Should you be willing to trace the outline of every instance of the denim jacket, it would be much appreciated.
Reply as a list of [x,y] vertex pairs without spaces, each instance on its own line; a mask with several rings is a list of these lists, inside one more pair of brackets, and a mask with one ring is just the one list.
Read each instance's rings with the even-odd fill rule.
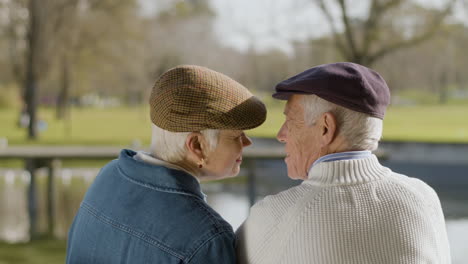
[[133,159],[135,152],[123,149],[118,159],[110,162],[100,172],[88,190],[69,231],[67,250],[67,264],[84,263],[88,264],[97,263],[159,263],[163,264],[180,263],[235,263],[235,236],[230,225],[206,203],[198,181],[186,172],[146,163]]

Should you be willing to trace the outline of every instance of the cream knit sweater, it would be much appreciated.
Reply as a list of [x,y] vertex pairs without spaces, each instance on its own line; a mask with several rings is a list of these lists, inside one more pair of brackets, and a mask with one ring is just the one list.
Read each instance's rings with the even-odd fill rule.
[[265,264],[286,263],[296,264],[305,263],[336,264],[393,264],[397,263],[420,264],[450,264],[450,254],[444,219],[439,199],[434,190],[420,180],[395,173],[379,164],[377,157],[373,156],[364,159],[323,162],[314,166],[309,173],[309,178],[300,185],[275,195],[266,197],[251,208],[250,216],[238,230],[238,251],[239,263]]

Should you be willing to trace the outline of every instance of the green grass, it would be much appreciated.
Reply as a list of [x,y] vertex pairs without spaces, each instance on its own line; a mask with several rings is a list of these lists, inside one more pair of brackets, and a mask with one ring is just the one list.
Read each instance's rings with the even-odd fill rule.
[[[387,112],[384,122],[383,140],[392,141],[438,142],[443,143],[468,143],[468,103],[457,102],[446,105],[439,105],[435,104],[431,105],[407,106],[390,106]],[[283,111],[282,107],[269,108],[267,120],[264,125],[252,131],[249,135],[265,137],[274,137],[284,120]]]
[[[29,142],[26,138],[26,129],[16,127],[17,109],[0,109],[0,137],[6,137],[10,145],[42,144],[53,145],[107,145],[130,146],[134,141],[138,142],[143,146],[148,145],[150,141],[150,127],[147,107],[137,107],[135,108],[116,108],[100,109],[92,108],[72,110],[70,121],[55,121],[53,109],[40,109],[40,115],[48,124],[47,130],[41,133],[38,142]],[[468,142],[468,102],[445,105],[401,106],[390,106],[384,122],[384,140],[442,142]],[[283,111],[284,103],[269,103],[267,121],[258,128],[247,132],[248,135],[256,137],[274,137],[284,120]]]
[[[412,105],[436,105],[440,103],[440,95],[437,93],[433,93],[421,90],[414,89],[410,90],[399,91],[391,94],[399,98],[400,100],[403,99],[404,103]],[[458,97],[455,95],[451,94],[455,87],[450,87],[447,91],[446,104],[451,105],[457,105],[468,104],[467,97]],[[394,100],[395,98],[391,99]]]
[[384,122],[384,127],[383,140],[409,141],[426,142],[468,143],[468,104],[454,104],[452,105],[438,105],[418,106],[396,107],[390,107]]
[[36,241],[28,243],[12,244],[1,242],[0,245],[0,264],[34,264],[38,263],[57,264],[65,263],[66,245],[66,241],[56,240],[41,239]]
[[105,109],[93,108],[88,108],[84,109],[74,108],[71,112],[69,121],[57,121],[54,117],[54,109],[40,109],[39,114],[40,118],[46,121],[48,125],[47,130],[41,133],[38,141],[32,142],[26,140],[27,133],[26,129],[17,127],[16,123],[18,115],[18,110],[14,109],[0,109],[0,123],[2,127],[0,131],[0,137],[7,137],[9,145],[39,144],[58,145],[131,145],[134,140],[141,141],[142,144],[148,144],[150,134],[149,117],[147,110],[143,107],[137,108],[109,108]]

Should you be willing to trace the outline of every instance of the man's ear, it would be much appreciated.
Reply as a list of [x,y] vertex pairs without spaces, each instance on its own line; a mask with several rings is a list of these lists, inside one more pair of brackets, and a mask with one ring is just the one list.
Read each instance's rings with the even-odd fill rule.
[[187,136],[186,140],[185,145],[188,151],[188,153],[198,161],[204,159],[204,156],[202,144],[203,136],[201,133],[197,132],[192,132]]
[[332,113],[328,112],[327,112],[323,114],[322,119],[322,135],[321,133],[322,141],[322,145],[324,146],[328,145],[332,143],[336,136],[337,130],[337,123],[336,119]]

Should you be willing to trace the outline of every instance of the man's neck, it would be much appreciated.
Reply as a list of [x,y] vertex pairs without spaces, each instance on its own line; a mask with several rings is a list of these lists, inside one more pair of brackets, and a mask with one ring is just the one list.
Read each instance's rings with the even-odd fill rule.
[[331,144],[323,148],[322,149],[320,157],[327,155],[335,153],[338,153],[350,151],[356,151],[352,149],[350,149],[349,145],[345,139],[341,136],[337,136],[331,143]]

